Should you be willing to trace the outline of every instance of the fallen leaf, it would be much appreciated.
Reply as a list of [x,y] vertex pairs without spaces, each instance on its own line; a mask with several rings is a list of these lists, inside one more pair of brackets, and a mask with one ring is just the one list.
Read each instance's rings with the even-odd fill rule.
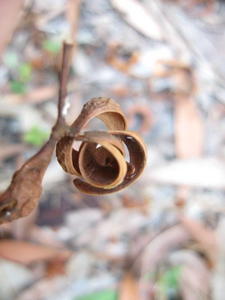
[[163,36],[161,28],[156,20],[148,13],[146,9],[139,1],[133,0],[122,0],[124,1],[116,0],[111,0],[112,6],[122,14],[123,18],[125,18],[126,22],[136,29],[139,32],[148,37],[152,39],[158,40],[162,40]]
[[209,228],[206,228],[204,225],[197,221],[180,215],[180,219],[181,223],[184,227],[190,234],[191,235],[193,240],[197,242],[200,248],[205,254],[209,261],[211,265],[214,265],[217,257],[218,251],[218,243],[215,232]]
[[211,272],[208,267],[204,259],[197,253],[191,250],[180,250],[172,253],[169,258],[169,262],[176,266],[180,266],[179,283],[179,289],[181,294],[185,300],[204,299],[208,299],[210,291]]
[[20,241],[14,240],[6,240],[2,239],[1,241],[0,239],[0,257],[8,260],[27,265],[35,262],[42,261],[47,261],[56,257],[58,258],[65,259],[65,260],[69,258],[71,254],[71,252],[65,249],[61,249],[53,248],[41,245],[33,244],[29,242]]
[[174,114],[175,122],[175,144],[177,157],[184,159],[187,158],[193,158],[201,156],[203,151],[204,134],[204,130],[203,121],[198,110],[195,102],[191,99],[185,98],[187,99],[178,99],[175,103],[175,110]]
[[0,161],[10,157],[16,155],[20,153],[24,150],[24,146],[23,145],[15,144],[8,144],[10,145],[5,144],[1,144],[0,153]]
[[21,16],[22,9],[24,4],[25,0],[1,0],[0,19],[0,28],[2,28],[0,40],[0,56],[1,56],[11,38]]
[[191,236],[189,232],[181,225],[177,225],[168,229],[161,233],[151,240],[145,249],[142,259],[142,274],[154,273],[160,261],[161,261],[174,249],[183,247],[191,240]]
[[225,165],[223,161],[215,157],[203,157],[203,158],[176,160],[170,163],[152,168],[149,174],[148,180],[151,180],[151,182],[190,186],[191,187],[201,187],[211,189],[225,189]]
[[130,123],[133,124],[135,123],[135,117],[140,117],[141,119],[140,125],[138,131],[142,133],[148,133],[151,127],[153,118],[152,119],[152,114],[149,108],[145,105],[136,104],[131,106],[128,112],[128,118]]
[[202,155],[204,138],[204,125],[196,104],[195,99],[197,87],[196,86],[196,79],[194,75],[192,67],[179,60],[158,60],[156,67],[154,78],[159,79],[165,79],[165,82],[169,82],[168,91],[165,95],[173,100],[174,106],[175,148],[177,157],[183,159],[197,157]]

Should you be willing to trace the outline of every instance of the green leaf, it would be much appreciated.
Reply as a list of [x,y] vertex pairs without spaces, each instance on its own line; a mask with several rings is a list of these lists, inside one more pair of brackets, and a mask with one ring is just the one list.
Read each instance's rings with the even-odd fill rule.
[[113,290],[109,290],[108,288],[108,290],[104,290],[95,292],[87,295],[76,298],[73,300],[117,300],[118,298],[117,292]]
[[47,142],[48,136],[49,138],[49,133],[45,131],[37,126],[33,126],[31,129],[24,134],[23,139],[26,142],[35,146],[41,146],[46,140]]
[[24,63],[20,65],[19,70],[19,80],[22,82],[26,82],[30,80],[31,78],[32,72],[32,68],[30,64],[28,63]]
[[49,39],[44,41],[42,46],[44,47],[42,48],[53,54],[55,54],[59,53],[59,52],[61,48],[61,41],[53,39]]
[[10,88],[13,93],[20,94],[24,94],[26,91],[26,86],[23,82],[15,80],[14,80],[10,82]]

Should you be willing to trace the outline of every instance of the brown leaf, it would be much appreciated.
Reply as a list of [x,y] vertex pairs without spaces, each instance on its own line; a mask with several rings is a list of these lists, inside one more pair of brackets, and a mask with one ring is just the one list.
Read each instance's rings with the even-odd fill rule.
[[135,278],[131,272],[126,272],[128,273],[125,273],[120,283],[119,292],[119,300],[138,300],[140,299],[140,295],[139,291],[138,282]]
[[175,106],[174,118],[175,126],[175,145],[177,157],[184,159],[187,158],[197,157],[201,155],[203,150],[203,145],[204,133],[203,122],[195,102],[195,97],[197,89],[196,85],[196,81],[192,67],[178,60],[159,60],[156,66],[155,74],[153,79],[164,78],[170,82],[170,88],[166,95],[168,97],[173,99]]
[[4,239],[6,240],[0,240],[0,257],[8,260],[27,265],[35,262],[42,261],[47,261],[56,257],[64,259],[68,259],[71,254],[70,251],[64,249],[60,249],[48,247],[41,245],[33,244],[28,242],[12,240],[8,240]]
[[171,254],[169,260],[173,265],[177,265],[182,266],[179,281],[179,286],[182,297],[182,299],[188,300],[209,299],[210,289],[211,273],[204,259],[195,252],[190,250],[179,250],[181,251],[176,251]]
[[144,254],[142,257],[142,270],[143,274],[148,274],[155,271],[158,264],[161,261],[173,250],[175,249],[184,247],[191,239],[191,234],[181,225],[176,225],[161,233],[151,240],[145,249]]
[[197,157],[201,155],[203,150],[203,141],[204,135],[203,122],[196,105],[192,99],[181,99],[176,101],[175,108],[175,135],[176,153],[179,158],[190,158]]
[[[140,137],[132,131],[126,131],[126,120],[118,104],[111,99],[101,98],[93,98],[84,107],[81,113],[71,127],[71,131],[74,131],[75,137],[67,136],[62,138],[58,143],[56,149],[56,154],[59,162],[65,171],[80,178],[74,180],[75,186],[81,191],[90,194],[105,194],[114,192],[120,190],[136,180],[143,170],[146,159],[146,155],[145,146]],[[101,119],[109,130],[108,132],[84,132],[84,134],[79,134],[89,121],[95,117]],[[82,142],[80,146],[79,150],[74,150],[73,146],[74,139]],[[129,162],[126,161],[124,148],[127,147],[130,158]]]
[[141,115],[141,124],[139,129],[138,130],[139,132],[144,133],[149,132],[150,128],[152,124],[152,114],[149,108],[145,105],[135,104],[136,105],[132,105],[128,112],[128,117],[131,124],[135,122],[135,117],[139,115],[140,117]]
[[181,222],[185,229],[189,232],[192,237],[199,245],[201,250],[203,250],[207,257],[209,261],[212,266],[214,264],[218,253],[218,244],[215,232],[209,228],[207,228],[202,224],[192,219],[183,216],[181,217],[180,218]]
[[0,224],[2,223],[11,221],[20,217],[27,216],[36,206],[41,194],[42,190],[42,180],[46,170],[50,162],[55,146],[56,141],[51,137],[48,141],[35,156],[31,157],[19,170],[14,173],[12,180],[9,187],[0,196]]
[[114,43],[110,45],[109,46],[106,56],[106,61],[115,68],[122,72],[129,74],[130,72],[130,70],[134,64],[136,64],[139,58],[139,54],[135,51],[129,53],[128,58],[125,60],[123,55],[120,54],[122,46],[119,44],[115,43],[114,45]]
[[24,146],[17,144],[1,144],[0,153],[0,161],[12,156],[16,155],[16,154],[20,153],[24,150]]
[[21,16],[21,11],[25,0],[1,0],[0,17],[0,26],[1,30],[0,43],[0,56],[1,56],[5,48],[10,40],[15,29]]

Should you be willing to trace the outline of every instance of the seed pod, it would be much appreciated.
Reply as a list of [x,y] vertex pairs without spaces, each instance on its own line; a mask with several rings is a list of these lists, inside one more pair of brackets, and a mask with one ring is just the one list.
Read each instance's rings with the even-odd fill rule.
[[[115,192],[120,190],[127,186],[139,177],[143,170],[146,162],[146,151],[145,146],[141,138],[135,133],[127,130],[127,121],[121,110],[119,105],[111,99],[101,98],[94,98],[84,105],[83,109],[78,117],[71,126],[70,135],[63,137],[58,143],[56,147],[56,154],[58,161],[64,170],[70,174],[79,177],[74,180],[74,185],[82,192],[90,194],[106,194]],[[89,131],[81,133],[84,128],[92,118],[97,118],[101,119],[109,130],[107,131]],[[73,148],[74,141],[82,141],[78,151]],[[126,156],[127,151],[129,155],[128,162]]]

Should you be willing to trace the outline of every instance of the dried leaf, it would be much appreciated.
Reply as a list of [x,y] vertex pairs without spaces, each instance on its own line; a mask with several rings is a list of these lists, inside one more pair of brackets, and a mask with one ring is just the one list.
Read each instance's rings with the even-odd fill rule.
[[106,61],[115,68],[122,72],[127,73],[125,74],[130,74],[130,69],[131,71],[132,66],[136,64],[139,58],[139,54],[135,51],[129,53],[128,57],[125,60],[123,56],[121,58],[121,45],[116,43],[116,44],[109,45],[109,46],[106,57]]
[[204,135],[203,122],[199,113],[196,105],[192,99],[181,99],[176,101],[175,110],[175,125],[176,153],[179,158],[188,158],[197,157],[201,155],[203,150],[203,141]]
[[142,133],[148,133],[152,124],[152,114],[149,108],[145,105],[135,104],[136,105],[132,105],[128,113],[129,120],[131,124],[135,123],[135,117],[137,116],[141,116],[141,122],[140,127],[138,131]]
[[140,299],[140,295],[139,291],[138,282],[135,278],[132,273],[128,272],[126,273],[125,273],[121,281],[119,291],[119,300],[138,300]]
[[136,0],[122,0],[124,1],[116,0],[111,0],[112,6],[120,12],[127,22],[129,24],[133,27],[139,32],[152,39],[158,40],[162,40],[163,39],[163,35],[160,27],[157,22],[146,10],[141,3]]
[[10,40],[13,33],[18,23],[19,19],[21,15],[21,11],[25,0],[1,0],[0,19],[0,28],[2,28],[1,32],[0,43],[0,57],[3,52],[7,44]]
[[19,170],[14,173],[11,183],[7,190],[0,195],[0,223],[8,222],[21,217],[27,216],[36,206],[40,197],[42,190],[42,180],[46,170],[50,162],[55,146],[56,141],[51,137],[48,142],[44,145],[38,153],[26,162]]
[[6,240],[2,239],[4,240],[0,240],[0,257],[9,260],[17,262],[23,264],[29,264],[40,261],[46,261],[52,259],[56,257],[64,259],[68,259],[71,254],[70,251],[64,249],[60,249],[52,248],[41,245],[33,244],[28,242],[13,240]]
[[177,225],[170,228],[161,233],[150,241],[149,245],[146,248],[143,257],[142,262],[143,274],[147,274],[151,273],[155,271],[158,263],[164,259],[173,249],[177,249],[179,247],[183,247],[191,240],[191,236],[189,232],[181,225]]
[[192,159],[176,160],[172,162],[152,169],[150,175],[148,179],[154,182],[178,185],[182,185],[194,187],[199,187],[217,189],[225,189],[225,165],[223,161],[214,157],[203,157],[205,158]]
[[[101,98],[93,98],[86,104],[75,122],[71,125],[71,129],[74,133],[75,137],[67,136],[63,137],[58,143],[56,149],[56,155],[59,162],[65,171],[80,178],[74,180],[75,186],[81,191],[90,194],[105,194],[114,192],[120,190],[136,180],[143,170],[146,160],[146,153],[144,144],[138,135],[130,131],[126,131],[126,120],[118,104],[111,99]],[[96,132],[96,131],[80,133],[90,120],[96,117],[101,119],[109,130],[108,132]],[[74,139],[82,142],[78,151],[73,148]],[[130,161],[126,162],[124,149],[126,145],[130,157]]]
[[214,231],[209,228],[207,228],[202,224],[192,219],[182,216],[181,218],[180,216],[181,223],[184,227],[191,235],[193,239],[197,242],[200,247],[201,250],[203,250],[211,264],[214,264],[218,253],[218,245],[216,235]]
[[188,65],[181,61],[171,60],[159,60],[157,66],[155,73],[155,78],[165,78],[170,83],[167,95],[174,100],[175,108],[174,116],[175,128],[175,145],[177,157],[182,158],[189,158],[201,156],[203,149],[204,129],[203,122],[195,102],[196,89],[196,80],[194,76],[192,68]]
[[24,146],[17,144],[1,144],[0,153],[0,161],[12,156],[17,155],[17,154],[22,152],[24,150]]
[[[176,251],[171,254],[169,258],[169,262],[170,262],[174,265],[181,267],[179,277],[179,287],[181,294],[183,298],[181,298],[186,300],[203,299],[209,299],[210,287],[211,273],[204,259],[195,252],[190,250],[179,250],[181,251]],[[201,283],[204,282],[204,285]]]

